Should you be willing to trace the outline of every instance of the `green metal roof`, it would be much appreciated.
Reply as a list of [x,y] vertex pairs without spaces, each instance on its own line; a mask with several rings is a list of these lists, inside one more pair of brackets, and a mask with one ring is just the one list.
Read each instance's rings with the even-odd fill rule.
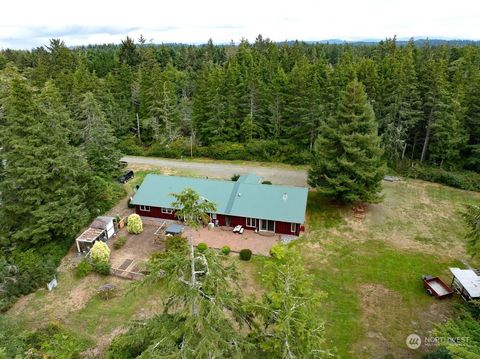
[[241,176],[237,182],[232,181],[148,174],[132,200],[132,204],[158,207],[171,208],[174,200],[172,193],[180,193],[187,187],[191,188],[208,200],[215,203],[219,214],[265,219],[295,223],[304,223],[308,192],[307,188],[275,185],[260,184],[260,178],[252,174]]

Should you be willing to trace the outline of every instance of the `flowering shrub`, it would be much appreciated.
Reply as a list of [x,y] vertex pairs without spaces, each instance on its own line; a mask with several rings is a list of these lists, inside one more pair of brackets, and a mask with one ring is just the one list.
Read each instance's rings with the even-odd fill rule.
[[110,250],[106,244],[106,243],[100,241],[96,241],[93,246],[90,252],[90,257],[93,264],[98,263],[108,263],[110,258]]
[[129,233],[135,234],[139,234],[143,232],[143,227],[141,219],[139,215],[137,214],[133,214],[128,217],[127,229]]

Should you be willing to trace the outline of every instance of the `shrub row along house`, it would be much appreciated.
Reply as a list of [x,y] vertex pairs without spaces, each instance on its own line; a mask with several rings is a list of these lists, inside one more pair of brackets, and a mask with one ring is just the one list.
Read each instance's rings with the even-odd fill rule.
[[245,228],[262,232],[297,235],[303,230],[308,192],[307,188],[275,185],[261,184],[261,180],[258,176],[251,174],[241,176],[237,181],[217,180],[148,174],[133,198],[131,203],[135,205],[136,213],[144,217],[152,217],[176,220],[175,208],[172,208],[173,197],[171,193],[180,193],[186,188],[191,188],[201,195],[203,199],[215,203],[217,207],[217,213],[210,213],[211,221],[217,225],[233,227],[239,225]]

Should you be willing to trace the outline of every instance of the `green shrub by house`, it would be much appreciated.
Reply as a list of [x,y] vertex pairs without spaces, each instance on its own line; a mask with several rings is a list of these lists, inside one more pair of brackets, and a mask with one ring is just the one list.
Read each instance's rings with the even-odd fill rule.
[[239,254],[241,260],[248,261],[251,259],[252,255],[252,251],[249,249],[242,249]]
[[198,251],[202,253],[203,253],[208,249],[208,245],[205,243],[199,243],[197,246]]
[[285,258],[287,254],[287,249],[285,245],[277,244],[275,244],[270,250],[270,255],[274,258],[280,260],[286,259]]
[[221,249],[221,253],[225,255],[228,255],[231,251],[230,247],[228,246],[223,246]]
[[139,215],[137,214],[132,214],[128,217],[127,230],[128,232],[132,234],[139,234],[143,232],[143,226],[142,221]]
[[106,244],[107,243],[105,243],[101,241],[96,241],[90,251],[90,258],[92,262],[93,265],[95,266],[96,263],[108,263],[110,258],[110,250]]

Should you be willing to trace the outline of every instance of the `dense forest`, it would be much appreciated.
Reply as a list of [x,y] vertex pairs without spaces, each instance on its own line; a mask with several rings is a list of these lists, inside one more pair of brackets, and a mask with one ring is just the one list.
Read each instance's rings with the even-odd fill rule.
[[[44,285],[51,279],[77,232],[93,218],[109,209],[125,195],[125,190],[117,182],[121,154],[273,161],[310,165],[309,184],[327,196],[347,202],[375,202],[381,200],[381,181],[387,169],[470,190],[480,190],[480,46],[472,43],[397,43],[395,38],[372,44],[332,44],[295,42],[275,43],[259,36],[253,44],[243,40],[237,45],[215,45],[210,41],[203,46],[147,44],[143,36],[136,42],[128,37],[118,45],[99,45],[71,48],[56,38],[45,46],[30,50],[0,50],[0,311],[6,311],[18,297]],[[133,330],[116,341],[110,349],[113,358],[139,333]],[[262,350],[276,358],[282,350],[266,340],[273,334],[261,332],[257,337],[268,344]],[[178,325],[166,316],[157,319],[168,328]],[[156,349],[153,336],[142,350]],[[478,210],[469,223],[478,228]],[[469,245],[478,249],[478,232]],[[268,310],[261,313],[268,323]],[[225,324],[219,315],[219,328]],[[298,343],[299,351],[305,343]]]
[[251,159],[284,161],[294,163],[309,163],[314,144],[322,124],[335,113],[341,91],[355,78],[364,85],[375,114],[386,160],[393,169],[403,160],[412,160],[448,169],[480,171],[480,48],[474,44],[432,46],[427,42],[418,47],[414,42],[398,45],[395,38],[372,45],[285,43],[275,43],[259,36],[253,44],[243,41],[238,45],[216,46],[210,42],[202,46],[172,45],[150,45],[141,37],[137,43],[129,37],[119,45],[90,46],[70,49],[61,41],[54,40],[47,46],[27,51],[3,50],[0,54],[0,69],[15,65],[34,88],[41,89],[48,80],[57,88],[63,104],[76,123],[86,93],[92,93],[88,101],[94,101],[120,142],[120,148],[126,153],[177,157],[193,155],[229,159]]
[[[173,157],[196,156],[230,159],[278,161],[312,165],[317,172],[310,174],[310,183],[330,195],[348,201],[373,200],[379,188],[385,161],[392,170],[470,190],[480,190],[480,47],[472,43],[430,45],[428,41],[419,45],[412,41],[398,45],[395,38],[375,44],[328,44],[295,42],[275,43],[259,36],[253,44],[243,40],[237,45],[215,45],[210,41],[203,46],[147,44],[143,36],[136,42],[128,37],[118,45],[98,45],[70,48],[59,39],[51,40],[48,45],[30,50],[0,50],[0,189],[2,205],[0,211],[0,286],[10,296],[0,298],[0,308],[6,309],[14,298],[49,280],[75,233],[93,217],[105,211],[123,195],[123,189],[115,183],[121,153]],[[351,161],[366,164],[358,169],[339,161],[340,153],[362,153],[363,158],[352,156]],[[318,177],[327,168],[340,176],[333,180]],[[27,280],[12,282],[12,271]],[[340,152],[334,141],[343,143]],[[360,188],[355,178],[363,178]],[[347,145],[346,138],[357,138]],[[337,118],[347,119],[343,125]]]

